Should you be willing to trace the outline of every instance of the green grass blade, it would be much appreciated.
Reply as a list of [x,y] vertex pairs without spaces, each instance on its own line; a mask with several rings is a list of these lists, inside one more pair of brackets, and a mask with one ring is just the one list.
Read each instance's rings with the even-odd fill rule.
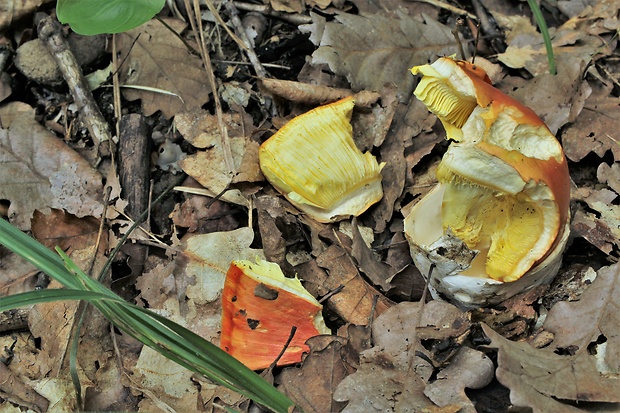
[[0,312],[26,306],[49,302],[76,300],[85,300],[89,301],[104,300],[110,300],[110,297],[97,292],[79,290],[65,289],[51,289],[47,290],[37,290],[13,295],[0,298]]
[[550,74],[554,75],[557,73],[554,54],[553,48],[551,40],[546,22],[538,5],[536,0],[528,0],[528,3],[533,13],[534,18],[542,34],[547,54],[549,69]]
[[77,280],[66,271],[62,259],[56,254],[32,238],[26,235],[21,231],[2,219],[0,219],[0,244],[4,245],[50,276],[55,279],[68,288],[76,289],[80,289]]
[[67,289],[41,290],[2,298],[0,308],[13,308],[19,305],[29,305],[39,302],[67,299],[78,299],[90,302],[111,322],[126,333],[179,364],[235,391],[277,412],[287,412],[294,403],[254,372],[216,346],[187,329],[155,313],[126,302],[103,285],[87,275],[62,251],[57,255],[36,241],[3,220],[0,220],[0,242],[64,285]]

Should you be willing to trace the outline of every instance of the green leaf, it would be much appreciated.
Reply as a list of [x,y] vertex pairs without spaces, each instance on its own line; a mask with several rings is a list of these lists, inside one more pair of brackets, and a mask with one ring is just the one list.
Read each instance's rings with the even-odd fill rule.
[[74,32],[84,35],[95,35],[105,33],[118,33],[130,30],[141,25],[155,16],[164,6],[166,0],[57,0],[57,16],[60,22],[70,25]]

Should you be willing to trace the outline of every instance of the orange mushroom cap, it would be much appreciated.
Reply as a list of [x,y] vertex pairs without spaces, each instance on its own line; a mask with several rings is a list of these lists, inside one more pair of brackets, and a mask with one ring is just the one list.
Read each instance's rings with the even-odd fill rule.
[[300,362],[304,353],[309,352],[309,348],[305,343],[310,337],[331,333],[325,325],[321,314],[322,306],[303,287],[298,279],[286,278],[277,264],[257,259],[256,263],[245,261],[233,261],[227,273],[222,298],[222,326],[220,347],[251,369],[255,370],[267,368],[274,362],[283,349],[291,333],[292,327],[296,327],[296,333],[276,365],[286,365]]
[[432,64],[412,68],[412,73],[424,75],[413,93],[442,121],[449,139],[454,139],[437,170],[438,180],[446,186],[442,204],[442,219],[445,230],[449,228],[471,248],[479,250],[485,255],[487,276],[502,281],[513,281],[520,278],[530,268],[545,259],[561,239],[569,216],[570,184],[567,163],[560,144],[539,117],[529,108],[492,86],[484,70],[470,63],[450,58],[441,58]]

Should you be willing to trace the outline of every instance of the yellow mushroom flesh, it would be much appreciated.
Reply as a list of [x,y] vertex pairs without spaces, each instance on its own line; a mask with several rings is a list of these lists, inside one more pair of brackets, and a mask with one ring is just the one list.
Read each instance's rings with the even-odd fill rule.
[[444,234],[449,231],[466,244],[468,248],[480,252],[469,268],[460,272],[464,275],[486,277],[503,282],[511,282],[519,279],[544,258],[560,243],[568,217],[569,181],[566,163],[560,144],[544,124],[532,111],[491,86],[484,72],[469,63],[442,58],[433,64],[413,68],[412,72],[424,75],[414,93],[441,120],[452,143],[437,169],[437,177],[442,187],[441,223]]

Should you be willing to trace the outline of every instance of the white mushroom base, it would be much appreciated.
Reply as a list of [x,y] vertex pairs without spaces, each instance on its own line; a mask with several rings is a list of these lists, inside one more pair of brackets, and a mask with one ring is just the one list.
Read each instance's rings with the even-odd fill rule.
[[441,222],[441,204],[445,187],[440,184],[414,207],[404,222],[404,231],[410,246],[413,261],[424,277],[428,276],[432,264],[435,264],[429,283],[429,290],[434,299],[442,299],[452,303],[466,310],[498,304],[515,295],[529,290],[539,285],[551,283],[560,268],[562,255],[569,237],[570,225],[569,219],[562,233],[562,237],[552,253],[532,268],[518,280],[510,282],[502,282],[487,277],[485,270],[485,257],[475,250],[471,250],[458,238],[449,231],[444,234]]

